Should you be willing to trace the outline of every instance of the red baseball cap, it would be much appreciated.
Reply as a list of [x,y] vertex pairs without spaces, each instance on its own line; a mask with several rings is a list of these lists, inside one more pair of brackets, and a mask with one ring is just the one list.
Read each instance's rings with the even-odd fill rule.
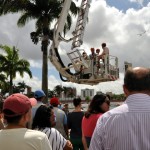
[[[4,100],[3,111],[4,115],[11,117],[12,117],[25,114],[26,113],[30,110],[28,109],[31,109],[32,106],[29,98],[26,96],[22,94],[18,93],[14,94],[13,94],[9,96],[9,97]],[[9,110],[13,112],[15,114],[6,114],[5,110]]]
[[55,97],[54,97],[50,99],[50,104],[53,105],[54,104],[58,105],[59,103],[59,99]]

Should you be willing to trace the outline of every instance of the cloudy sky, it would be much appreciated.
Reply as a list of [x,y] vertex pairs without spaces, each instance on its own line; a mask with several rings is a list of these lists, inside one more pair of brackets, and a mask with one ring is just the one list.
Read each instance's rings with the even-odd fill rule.
[[[124,61],[130,62],[134,66],[140,66],[149,67],[150,62],[150,56],[149,52],[150,46],[150,0],[92,0],[89,15],[89,21],[86,27],[83,48],[86,49],[87,53],[90,53],[90,47],[101,48],[101,43],[106,42],[110,50],[110,54],[118,57],[119,61],[120,74],[120,78],[118,81],[101,83],[97,85],[92,86],[73,84],[68,82],[64,84],[59,78],[59,74],[49,61],[48,63],[49,67],[49,81],[48,85],[51,90],[57,85],[68,86],[76,87],[79,95],[81,90],[82,89],[87,88],[91,89],[93,88],[97,91],[109,92],[118,93],[123,93],[122,88],[124,69]],[[19,50],[20,57],[26,59],[30,62],[33,75],[33,79],[30,79],[27,74],[23,79],[18,75],[15,81],[16,83],[24,81],[28,85],[32,87],[33,91],[41,88],[42,62],[42,53],[40,49],[40,44],[36,45],[33,44],[30,38],[30,32],[35,31],[34,21],[29,21],[24,28],[18,28],[16,24],[20,14],[8,14],[10,15],[0,16],[0,44],[12,46],[16,46]],[[70,44],[62,43],[60,48],[62,51],[62,58],[66,57],[63,55],[71,49]],[[76,24],[76,20],[74,18],[74,25]],[[82,1],[78,0],[77,5]]]

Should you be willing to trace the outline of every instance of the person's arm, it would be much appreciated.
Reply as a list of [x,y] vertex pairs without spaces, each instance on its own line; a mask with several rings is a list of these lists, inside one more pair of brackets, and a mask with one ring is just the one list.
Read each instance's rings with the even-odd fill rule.
[[86,140],[83,134],[83,131],[82,134],[82,141],[84,149],[84,150],[88,150],[88,148]]
[[69,130],[71,127],[71,120],[70,122],[71,116],[70,115],[72,114],[68,113],[67,118],[67,125]]
[[68,139],[65,146],[63,149],[64,150],[73,150],[73,148],[72,144]]
[[105,123],[103,121],[103,117],[100,117],[97,122],[94,132],[92,136],[89,148],[89,150],[104,150],[105,149],[104,146],[104,141],[105,143],[104,136],[105,136],[104,133],[105,133],[104,130],[104,125]]
[[83,131],[84,127],[84,122],[82,117],[82,141],[84,149],[84,150],[88,150],[87,142],[86,141]]
[[2,120],[0,118],[0,130],[4,128],[4,126]]
[[68,139],[68,130],[67,121],[67,117],[65,113],[64,120],[64,124],[63,122],[64,126],[64,129]]

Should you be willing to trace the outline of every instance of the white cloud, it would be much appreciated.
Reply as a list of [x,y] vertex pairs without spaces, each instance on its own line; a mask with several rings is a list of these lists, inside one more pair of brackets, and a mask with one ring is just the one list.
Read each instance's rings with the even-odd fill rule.
[[138,3],[142,6],[143,6],[144,0],[129,0],[130,2],[134,2]]
[[[124,61],[130,62],[135,66],[142,66],[149,67],[150,65],[149,61],[150,57],[149,53],[150,41],[150,5],[148,5],[138,10],[129,9],[125,12],[120,11],[113,7],[108,6],[104,0],[99,0],[91,4],[89,15],[89,21],[86,28],[84,39],[84,43],[82,47],[90,54],[90,47],[101,48],[101,43],[106,42],[110,50],[110,54],[119,58],[119,64],[121,75],[121,80],[113,82],[101,83],[95,86],[78,85],[73,83],[63,83],[58,79],[55,76],[52,72],[54,72],[53,68],[51,63],[49,63],[49,71],[51,71],[51,75],[49,77],[49,89],[51,89],[58,84],[61,84],[65,86],[76,86],[79,94],[81,88],[93,88],[97,90],[107,91],[122,92],[122,83],[124,67]],[[19,15],[8,15],[0,17],[0,35],[1,39],[0,44],[15,45],[20,49],[19,54],[20,52],[21,57],[30,61],[32,67],[41,68],[42,57],[42,53],[40,49],[40,44],[36,45],[33,44],[30,38],[30,32],[34,31],[34,21],[30,22],[23,28],[17,28],[16,23]],[[22,79],[17,76],[17,80],[24,81],[28,84],[32,86],[33,90],[41,87],[41,79],[35,77],[31,80],[27,75]],[[62,60],[67,64],[69,63],[69,59],[66,57],[66,53],[70,51],[71,45],[67,43],[62,43],[59,50],[61,54]],[[137,34],[144,32],[142,31],[146,31],[141,37]],[[140,3],[143,3],[143,1],[136,1]],[[65,37],[68,37],[72,34],[68,33],[70,34]]]

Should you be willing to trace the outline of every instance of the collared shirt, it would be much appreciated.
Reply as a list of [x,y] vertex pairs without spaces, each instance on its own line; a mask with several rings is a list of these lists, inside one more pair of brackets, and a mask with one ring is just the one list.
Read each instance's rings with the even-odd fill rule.
[[150,150],[150,96],[145,94],[134,94],[129,96],[128,97],[124,104],[111,110],[107,112],[101,117],[99,119],[92,137],[91,144],[89,150]]

